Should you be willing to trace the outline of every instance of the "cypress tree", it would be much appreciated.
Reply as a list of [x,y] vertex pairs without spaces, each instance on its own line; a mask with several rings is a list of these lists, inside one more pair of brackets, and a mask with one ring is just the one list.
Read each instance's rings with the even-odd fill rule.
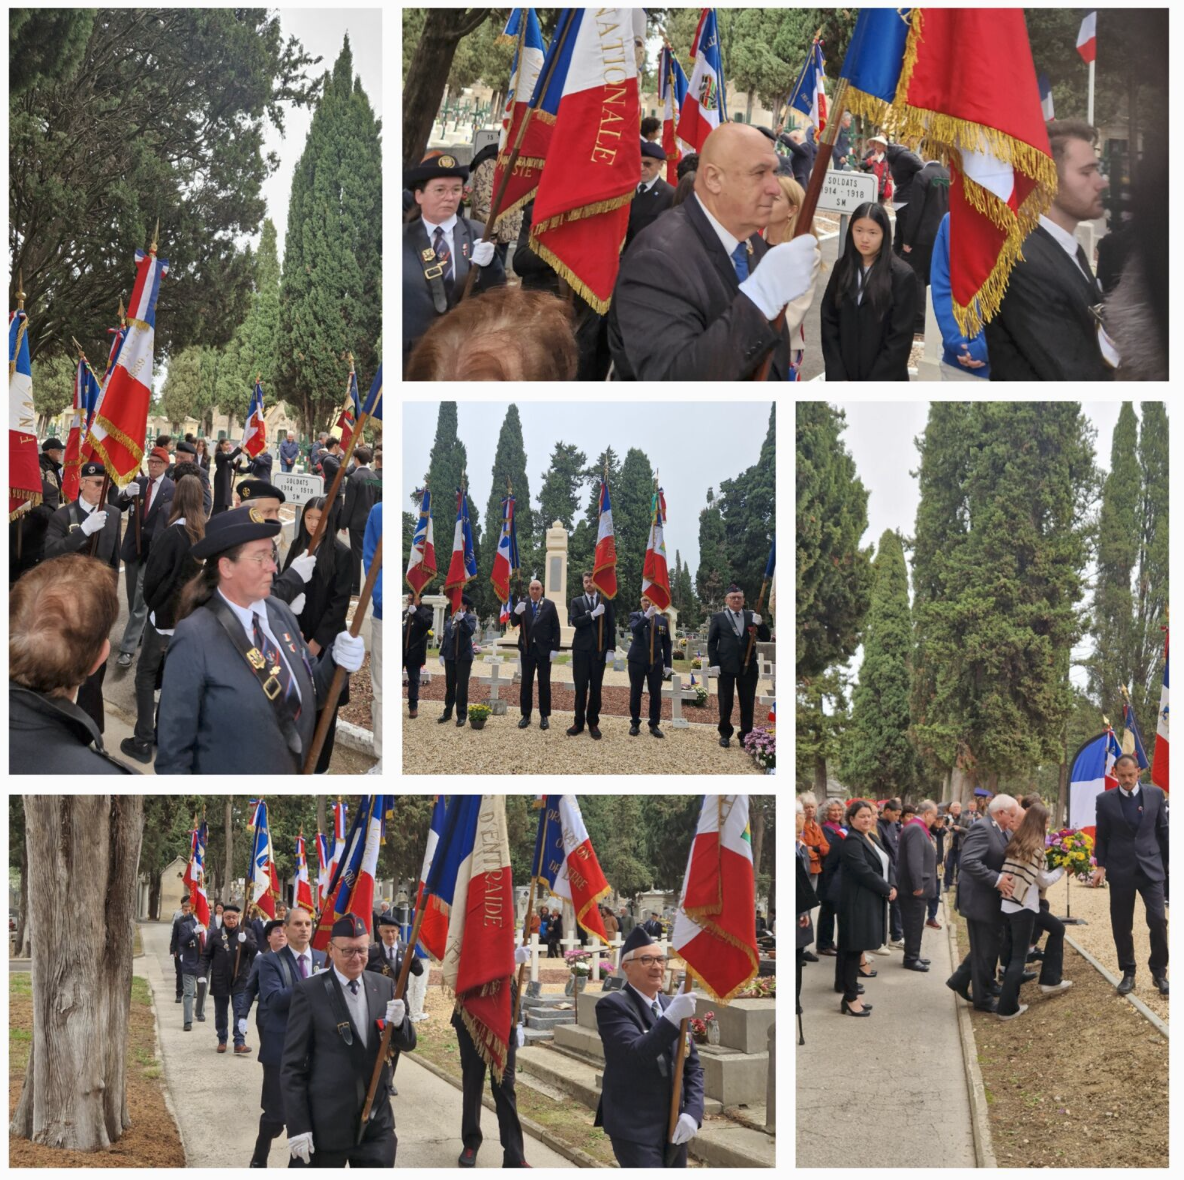
[[[1163,671],[1163,630],[1166,626],[1169,583],[1169,428],[1165,402],[1143,402],[1140,407],[1139,461],[1141,470],[1142,490],[1139,518],[1141,522],[1132,660],[1129,676],[1132,700],[1145,741],[1154,746]],[[1146,752],[1153,758],[1153,748]]]
[[796,653],[798,678],[817,676],[832,664],[847,660],[858,646],[860,628],[869,604],[871,584],[870,549],[859,549],[859,542],[867,525],[867,492],[855,471],[854,461],[839,437],[845,422],[845,414],[823,402],[799,402],[796,407],[796,566],[797,588]]
[[755,609],[775,529],[776,463],[775,406],[770,411],[767,431],[757,462],[736,478],[721,482],[719,505],[725,528],[725,552],[728,562],[728,581],[737,583],[745,592],[747,605]]
[[725,528],[718,502],[714,497],[713,489],[709,487],[707,491],[707,506],[700,511],[699,526],[699,546],[700,562],[696,577],[696,588],[704,613],[711,614],[723,609],[726,590],[730,581],[727,557]]
[[[462,473],[467,470],[467,451],[458,434],[458,411],[456,402],[440,402],[436,433],[429,459],[429,485],[432,495],[432,513],[437,561],[439,571],[438,588],[443,586],[451,555],[456,515],[457,491],[461,484]],[[480,538],[480,520],[466,481],[466,497],[478,572],[483,568]],[[467,591],[480,611],[480,589],[479,578],[471,582]]]
[[381,329],[382,195],[380,125],[354,73],[348,35],[314,114],[305,148],[294,175],[290,198],[282,278],[279,373],[285,399],[297,410],[303,429],[310,433],[328,424],[343,403],[348,353],[352,351],[363,396],[378,365],[377,345]]
[[[502,526],[502,501],[506,495],[508,481],[515,495],[515,519],[522,575],[522,594],[536,565],[534,541],[534,523],[520,415],[516,405],[510,403],[501,427],[491,473],[491,487],[485,515],[485,536],[490,539],[479,566],[479,579],[486,608],[491,612],[498,600],[489,581]],[[516,579],[512,579],[511,589],[516,598],[519,594]]]
[[636,609],[640,598],[645,551],[650,528],[653,487],[653,469],[645,452],[631,447],[625,457],[615,483],[611,484],[617,559],[618,597],[618,614]]
[[570,533],[574,529],[580,501],[579,495],[584,479],[585,454],[574,445],[557,442],[552,453],[550,465],[539,493],[539,512],[537,520],[540,548],[544,547],[546,530],[558,519]]
[[908,576],[901,537],[895,530],[884,530],[873,565],[873,589],[863,637],[863,659],[852,696],[851,722],[844,741],[840,773],[845,785],[876,798],[908,795],[916,781],[916,756],[909,738],[910,711],[909,706],[912,642]]

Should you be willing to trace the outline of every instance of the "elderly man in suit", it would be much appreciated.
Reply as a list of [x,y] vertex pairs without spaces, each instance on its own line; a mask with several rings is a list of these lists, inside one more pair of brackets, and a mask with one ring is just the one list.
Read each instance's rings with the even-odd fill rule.
[[403,233],[403,363],[405,368],[413,347],[436,319],[455,305],[463,291],[470,266],[479,267],[474,291],[481,292],[506,283],[505,270],[492,242],[482,241],[483,225],[457,215],[470,169],[445,152],[431,151],[416,168],[406,171],[403,184],[412,191],[421,216],[405,223]]
[[726,609],[713,615],[709,624],[708,641],[709,664],[717,678],[720,747],[728,748],[733,730],[731,715],[735,695],[739,696],[740,727],[738,736],[741,743],[753,727],[756,688],[759,676],[756,658],[747,659],[749,636],[766,643],[771,637],[770,629],[760,615],[744,608],[744,591],[737,585],[731,584],[725,597]]
[[627,251],[640,232],[654,222],[660,214],[671,208],[675,189],[662,178],[667,156],[661,145],[655,142],[643,141],[640,146],[641,156],[641,178],[631,204],[624,250]]
[[[882,811],[876,820],[876,832],[894,870],[896,870],[899,858],[900,822],[902,814],[902,804],[899,799],[893,798],[886,802]],[[889,944],[899,949],[904,949],[902,920],[899,899],[889,903]]]
[[1133,755],[1123,754],[1114,765],[1118,788],[1098,795],[1096,802],[1096,828],[1094,885],[1109,881],[1111,927],[1122,977],[1117,989],[1121,995],[1133,991],[1136,971],[1132,931],[1136,892],[1143,898],[1150,938],[1150,954],[1148,965],[1156,988],[1166,997],[1170,992],[1166,974],[1168,955],[1166,901],[1169,842],[1165,792],[1157,786],[1139,783],[1139,765]]
[[972,994],[975,1009],[995,1012],[997,989],[995,978],[1003,926],[1000,905],[1001,897],[1012,897],[1014,878],[1001,872],[1010,833],[1022,817],[1018,803],[1011,796],[999,794],[991,801],[986,817],[971,828],[964,840],[958,883],[957,908],[966,919],[970,946],[969,952],[946,984],[970,1003]]
[[1052,155],[1057,167],[1058,189],[1052,205],[1023,243],[1021,259],[1012,268],[999,312],[987,325],[986,334],[992,380],[1024,380],[1094,381],[1109,379],[1118,358],[1093,311],[1102,301],[1102,291],[1075,234],[1078,223],[1099,218],[1103,213],[1102,194],[1108,185],[1095,151],[1096,129],[1079,120],[1059,120],[1048,125]]
[[663,993],[666,959],[641,927],[635,928],[621,947],[621,967],[626,979],[625,986],[602,997],[595,1006],[596,1023],[602,1041],[605,1063],[601,1094],[594,1125],[604,1126],[620,1168],[686,1167],[687,1144],[697,1134],[704,1117],[703,1070],[693,1043],[685,1056],[678,1118],[672,1142],[666,1140],[673,1095],[674,1060],[682,1020],[696,1015],[696,996],[683,991],[671,997]]
[[929,971],[929,960],[921,957],[921,945],[928,899],[937,896],[938,886],[936,844],[930,832],[937,817],[937,804],[930,800],[924,800],[918,806],[916,815],[907,822],[900,833],[897,860],[898,899],[903,930],[904,952],[903,967],[917,971]]
[[[768,224],[779,189],[777,174],[779,159],[770,142],[754,127],[726,122],[712,131],[701,149],[693,196],[661,217],[623,256],[609,316],[609,343],[619,380],[737,380],[750,378],[772,350],[771,380],[785,380],[790,368],[789,338],[807,313],[810,301],[798,301],[812,290],[820,265],[820,252],[812,234],[770,248],[758,232]],[[779,335],[772,323],[791,301],[795,305]]]
[[414,719],[418,714],[420,673],[426,661],[428,634],[432,627],[433,615],[431,608],[422,604],[419,594],[409,593],[406,597],[406,611],[402,624],[402,663],[407,675],[408,691],[408,716]]
[[548,730],[551,710],[550,677],[550,664],[560,652],[561,638],[560,623],[555,605],[543,596],[542,583],[534,578],[529,585],[527,599],[518,603],[510,617],[510,626],[520,628],[519,644],[522,672],[520,699],[521,718],[517,726],[523,729],[529,727],[532,710],[533,683],[536,675],[538,679],[538,703],[541,730]]
[[572,642],[573,675],[575,684],[575,713],[573,725],[566,731],[570,737],[582,733],[586,720],[591,739],[600,740],[599,720],[604,666],[614,658],[615,615],[613,602],[597,590],[590,570],[582,574],[584,593],[570,602],[568,621],[575,631]]

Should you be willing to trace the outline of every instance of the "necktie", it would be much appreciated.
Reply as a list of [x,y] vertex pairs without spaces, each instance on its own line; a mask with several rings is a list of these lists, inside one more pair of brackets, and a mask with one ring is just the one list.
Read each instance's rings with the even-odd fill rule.
[[532,611],[532,622],[537,616],[537,604],[532,601],[531,609]]
[[1076,254],[1077,261],[1084,275],[1090,283],[1090,285],[1096,289],[1097,283],[1089,264],[1087,257],[1082,246],[1078,243]]
[[659,1019],[661,1016],[661,1008],[656,998],[651,1005],[651,1009],[654,1015],[655,1019]]
[[644,182],[638,184],[637,191],[638,196],[643,193],[645,188]]
[[296,696],[291,675],[274,644],[263,634],[258,613],[253,613],[253,636],[255,645],[263,655],[268,672],[278,680],[281,686],[282,698],[295,719],[299,718],[301,710],[300,704]]
[[307,968],[306,955],[302,954],[298,956],[298,964],[300,972],[302,978],[308,978],[308,973]]
[[740,281],[746,280],[749,276],[749,270],[747,258],[747,247],[745,242],[740,242],[732,252],[731,257],[737,276]]
[[147,485],[146,492],[144,510],[144,516],[146,517],[151,507],[153,493],[156,481],[150,479]]
[[356,980],[351,980],[348,985],[351,992],[355,997],[358,993],[358,984]]
[[434,229],[433,242],[433,248],[438,262],[443,268],[442,278],[446,286],[453,282],[454,274],[452,260],[442,228],[438,226]]

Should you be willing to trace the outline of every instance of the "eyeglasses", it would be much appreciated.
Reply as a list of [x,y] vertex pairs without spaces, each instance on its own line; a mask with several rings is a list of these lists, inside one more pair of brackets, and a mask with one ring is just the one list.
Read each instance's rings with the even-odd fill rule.
[[267,563],[276,564],[274,553],[262,553],[251,556],[242,557],[238,560],[254,563],[262,569]]
[[344,948],[335,943],[331,943],[335,950],[344,958],[360,958],[368,955],[369,948]]
[[654,965],[665,966],[668,960],[665,956],[644,955],[631,961],[639,963],[643,967],[648,968]]

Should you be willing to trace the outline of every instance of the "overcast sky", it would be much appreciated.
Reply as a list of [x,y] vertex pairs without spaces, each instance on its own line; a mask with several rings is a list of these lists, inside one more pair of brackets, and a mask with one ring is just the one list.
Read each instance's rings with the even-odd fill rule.
[[[841,437],[853,457],[857,473],[868,491],[868,527],[862,538],[862,545],[876,544],[885,529],[897,529],[907,537],[913,534],[919,498],[918,484],[915,475],[920,457],[913,441],[925,431],[929,403],[841,402],[831,402],[847,412],[846,428]],[[1095,441],[1096,461],[1103,471],[1108,471],[1112,435],[1122,402],[1082,402],[1083,411],[1098,433]],[[1075,666],[1070,673],[1074,683],[1084,688],[1088,679],[1084,668]],[[1093,645],[1087,638],[1075,651],[1075,658],[1082,658]],[[855,674],[862,660],[861,647],[847,667]],[[1086,573],[1092,579],[1092,568]],[[1138,402],[1134,411],[1139,415]]]
[[[738,402],[725,405],[710,402],[609,404],[577,402],[556,403],[519,401],[532,509],[537,511],[539,494],[557,442],[579,446],[590,464],[610,445],[622,460],[632,446],[643,450],[659,474],[667,505],[666,544],[671,570],[677,550],[695,575],[698,565],[698,514],[705,505],[708,486],[718,492],[722,480],[736,477],[757,462],[768,427],[771,402]],[[466,448],[472,499],[484,519],[497,444],[508,402],[459,402],[459,434]],[[436,430],[439,405],[435,402],[406,402],[403,407],[403,481],[401,511],[412,511],[411,492],[422,484]],[[454,511],[455,497],[446,512],[441,504],[433,506],[437,552],[450,541],[450,525],[440,526]],[[582,492],[581,515],[594,492],[586,487]]]

